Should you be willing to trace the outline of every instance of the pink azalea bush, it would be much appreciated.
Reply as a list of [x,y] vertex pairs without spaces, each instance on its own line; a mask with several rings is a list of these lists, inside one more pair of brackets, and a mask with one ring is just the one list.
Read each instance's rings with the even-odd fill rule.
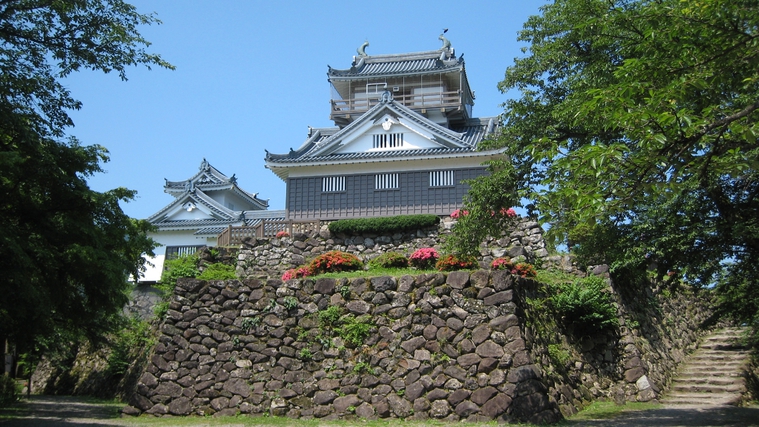
[[514,266],[509,258],[500,257],[495,259],[491,262],[491,270],[506,270],[511,271]]
[[509,258],[502,257],[496,259],[491,262],[491,269],[496,270],[504,270],[508,271],[512,274],[521,276],[522,277],[536,277],[537,273],[535,269],[531,264],[527,263],[523,263],[513,264]]
[[281,230],[276,233],[276,238],[279,238],[290,237],[290,233],[285,230]]
[[428,269],[434,266],[439,257],[438,252],[433,248],[420,248],[415,251],[409,258],[409,264],[413,267],[420,269]]
[[311,275],[311,271],[306,267],[298,267],[300,268],[295,268],[287,270],[283,275],[281,279],[285,281],[298,278],[306,277]]
[[456,219],[460,218],[461,217],[466,216],[470,213],[466,210],[456,209],[450,215],[451,218]]

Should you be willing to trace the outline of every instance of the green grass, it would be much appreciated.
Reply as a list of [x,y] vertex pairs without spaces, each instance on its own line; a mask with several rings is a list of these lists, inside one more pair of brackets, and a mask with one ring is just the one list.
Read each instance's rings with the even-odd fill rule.
[[568,284],[573,282],[577,280],[578,276],[572,274],[566,273],[562,271],[552,269],[550,270],[537,270],[536,281],[552,286],[563,284]]
[[[330,420],[316,419],[304,420],[282,417],[260,416],[249,416],[241,415],[234,417],[175,417],[159,418],[142,416],[138,418],[126,418],[119,420],[120,425],[129,426],[226,426],[234,427],[241,426],[261,426],[314,427],[350,427],[359,425],[363,427],[446,427],[462,426],[481,427],[489,426],[493,427],[500,425],[495,422],[479,423],[463,423],[459,422],[449,423],[432,420],[426,420],[412,421],[395,419],[366,420],[358,418],[351,420]],[[511,426],[529,426],[526,424],[507,424]]]
[[572,421],[580,421],[606,419],[614,418],[626,412],[649,410],[662,408],[662,405],[657,403],[637,402],[629,402],[624,405],[617,405],[613,402],[603,401],[596,401],[567,420]]

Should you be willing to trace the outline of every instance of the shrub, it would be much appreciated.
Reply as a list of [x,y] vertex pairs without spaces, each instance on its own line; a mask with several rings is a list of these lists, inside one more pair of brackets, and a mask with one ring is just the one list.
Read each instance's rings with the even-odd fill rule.
[[428,269],[432,268],[439,257],[439,255],[434,248],[420,248],[415,251],[409,258],[409,263],[410,265],[419,269]]
[[522,277],[536,277],[537,273],[533,265],[526,263],[517,263],[512,270],[512,274],[516,274]]
[[342,315],[342,311],[341,307],[337,306],[331,306],[326,309],[319,312],[318,314],[319,322],[322,327],[329,328],[336,326],[341,315]]
[[578,328],[583,332],[589,332],[601,330],[618,326],[617,310],[614,305],[605,280],[598,276],[590,276],[571,283],[558,286],[558,293],[550,298],[551,303],[558,313],[566,319],[566,321]]
[[351,271],[359,270],[363,268],[363,264],[361,260],[354,255],[340,251],[331,251],[316,257],[310,262],[308,266],[309,271],[314,275],[332,272]]
[[491,264],[491,270],[506,270],[510,271],[514,269],[514,265],[509,258],[500,257],[493,260]]
[[300,267],[298,268],[290,269],[286,271],[282,276],[281,280],[285,281],[293,279],[298,278],[306,277],[312,275],[308,267]]
[[12,403],[18,400],[18,391],[16,386],[16,382],[11,376],[0,373],[0,406]]
[[549,357],[553,363],[559,367],[563,368],[570,362],[572,357],[570,352],[558,344],[549,344],[547,348]]
[[428,228],[436,225],[440,222],[438,216],[429,214],[421,214],[419,215],[405,215],[390,217],[366,218],[340,220],[330,223],[328,227],[331,232],[352,235],[367,233],[388,233],[411,230]]
[[107,364],[107,372],[114,377],[125,373],[134,359],[136,352],[147,351],[146,348],[151,346],[154,342],[150,328],[150,324],[146,321],[141,320],[136,317],[125,318],[123,327],[111,338],[110,342],[111,352],[108,357]]
[[277,238],[281,238],[290,237],[290,235],[288,231],[284,230],[281,230],[277,232],[275,236]]
[[404,268],[408,267],[409,262],[405,255],[397,252],[389,252],[381,254],[377,257],[370,260],[368,264],[370,268]]
[[236,279],[237,277],[234,266],[221,263],[214,263],[206,266],[202,273],[197,276],[198,279],[207,280],[227,280]]
[[347,342],[355,346],[361,345],[368,336],[370,331],[374,326],[369,317],[368,316],[364,316],[357,318],[349,314],[343,321],[344,322],[343,326],[339,329],[338,334]]
[[478,262],[473,256],[463,255],[455,255],[451,254],[443,257],[438,260],[435,265],[435,269],[442,271],[453,271],[473,269],[478,268]]
[[200,273],[197,267],[199,259],[198,259],[197,255],[186,255],[170,260],[165,260],[164,265],[164,272],[162,273],[161,282],[166,285],[173,287],[175,285],[178,278],[187,277],[197,277]]

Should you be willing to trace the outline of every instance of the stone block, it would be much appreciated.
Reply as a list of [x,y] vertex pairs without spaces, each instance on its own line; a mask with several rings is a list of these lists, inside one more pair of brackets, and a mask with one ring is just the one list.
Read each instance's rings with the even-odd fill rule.
[[483,358],[499,358],[504,355],[505,352],[503,347],[490,340],[488,340],[477,346],[476,350],[476,354]]
[[455,406],[455,412],[459,417],[464,418],[468,417],[479,412],[479,407],[474,403],[470,401],[466,400]]
[[335,279],[329,278],[321,278],[316,280],[314,287],[314,291],[321,294],[328,295],[333,294],[336,286],[336,282]]
[[476,404],[481,406],[489,400],[498,393],[497,389],[491,386],[486,386],[488,387],[479,388],[472,392],[470,399]]
[[489,419],[494,419],[507,411],[512,401],[510,397],[502,393],[499,393],[486,402],[481,408],[480,413],[482,415]]
[[463,389],[458,389],[448,395],[447,400],[452,406],[456,406],[467,399],[468,399],[471,394],[471,392],[467,390]]
[[447,274],[446,283],[454,289],[463,289],[469,284],[470,276],[469,272],[465,271],[455,271]]
[[503,290],[505,291],[498,292],[483,299],[483,303],[487,306],[494,305],[498,305],[506,303],[511,302],[513,298],[513,290]]

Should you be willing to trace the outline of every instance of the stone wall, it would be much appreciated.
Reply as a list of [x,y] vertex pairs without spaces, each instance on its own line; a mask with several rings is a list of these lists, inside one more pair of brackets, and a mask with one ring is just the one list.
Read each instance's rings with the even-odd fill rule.
[[[689,287],[674,288],[649,283],[623,284],[612,283],[609,290],[617,307],[619,327],[602,333],[579,333],[555,317],[545,302],[551,290],[544,284],[528,282],[535,286],[519,288],[525,309],[524,316],[526,342],[537,365],[541,367],[544,382],[550,398],[557,403],[563,415],[567,417],[594,400],[609,400],[621,404],[631,401],[656,401],[668,386],[680,363],[690,351],[694,350],[700,339],[713,325],[713,296],[711,290],[695,290]],[[596,274],[608,276],[605,266],[594,268]]]
[[[385,417],[455,420],[505,420],[556,421],[559,417],[558,407],[548,398],[539,367],[534,364],[527,346],[514,300],[514,279],[510,274],[480,271],[395,278],[292,280],[206,282],[192,279],[180,279],[148,369],[141,378],[130,407],[157,415],[264,413],[310,418]],[[354,347],[339,334],[327,332],[318,315],[331,306],[341,307],[346,315],[358,316],[374,325],[364,343]]]
[[[290,237],[280,238],[250,238],[244,241],[238,256],[237,272],[238,277],[264,279],[270,277],[280,277],[285,270],[306,264],[311,259],[328,251],[337,250],[352,253],[366,262],[382,253],[394,251],[409,255],[417,249],[431,247],[441,250],[441,242],[450,231],[455,221],[450,218],[444,218],[438,227],[408,232],[400,232],[390,235],[367,234],[352,236],[331,233],[325,224],[318,232],[306,233],[297,233]],[[568,256],[549,256],[543,237],[543,231],[537,222],[523,217],[513,229],[496,238],[490,238],[481,245],[479,260],[482,268],[488,268],[493,259],[505,256],[518,260],[541,264],[545,267],[551,266],[570,271],[579,271]]]
[[[480,271],[415,276],[341,279],[211,281],[180,279],[160,331],[159,341],[126,412],[161,415],[266,414],[306,418],[398,418],[458,420],[554,421],[596,398],[607,397],[618,401],[655,399],[685,351],[694,345],[699,335],[698,330],[708,311],[698,296],[684,294],[676,297],[627,291],[616,293],[621,326],[616,332],[591,337],[567,335],[559,321],[548,319],[551,311],[534,302],[545,300],[545,285],[501,272]],[[320,324],[320,314],[330,307],[340,307],[344,315],[373,325],[363,343],[355,346],[336,330]],[[548,347],[562,345],[573,356],[560,367]]]

